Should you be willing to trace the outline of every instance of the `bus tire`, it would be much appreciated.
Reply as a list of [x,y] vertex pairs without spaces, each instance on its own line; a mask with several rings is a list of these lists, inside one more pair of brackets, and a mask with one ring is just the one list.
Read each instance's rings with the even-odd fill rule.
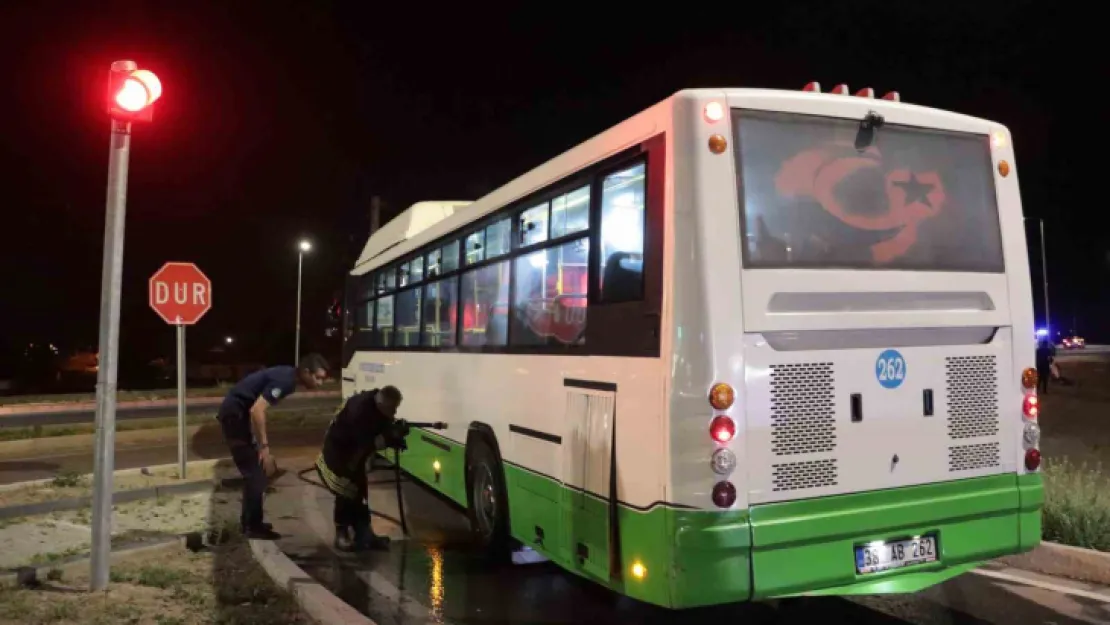
[[475,436],[467,447],[467,509],[471,530],[477,541],[491,561],[499,563],[507,560],[510,553],[510,537],[507,493],[503,468],[496,454],[484,436]]

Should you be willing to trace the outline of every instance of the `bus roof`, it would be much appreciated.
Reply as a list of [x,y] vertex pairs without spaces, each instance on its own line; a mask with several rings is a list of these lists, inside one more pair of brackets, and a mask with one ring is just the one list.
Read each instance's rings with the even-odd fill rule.
[[[668,128],[670,119],[663,116],[671,110],[674,100],[686,98],[722,97],[729,100],[744,99],[759,108],[760,104],[789,109],[794,102],[821,100],[834,106],[848,98],[859,100],[860,96],[805,91],[726,87],[684,89],[524,173],[473,202],[419,202],[386,224],[370,238],[351,273],[357,275],[367,272],[371,267],[386,263],[428,242],[479,219],[516,201],[562,177],[619,152]],[[1001,126],[995,122],[949,111],[898,101],[874,99],[877,109],[892,108],[916,109],[928,113],[929,117],[969,128],[980,128],[986,125]]]
[[356,267],[365,264],[388,250],[401,244],[454,214],[458,210],[472,204],[468,201],[424,201],[416,203],[385,224],[370,236],[356,263]]

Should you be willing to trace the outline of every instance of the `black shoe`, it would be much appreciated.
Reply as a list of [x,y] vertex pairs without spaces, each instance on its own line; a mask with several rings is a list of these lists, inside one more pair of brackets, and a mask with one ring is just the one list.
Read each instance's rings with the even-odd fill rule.
[[258,527],[252,528],[243,533],[248,539],[255,540],[265,540],[272,541],[280,539],[281,535],[269,528],[262,525]]
[[350,552],[354,551],[354,542],[345,533],[340,535],[337,535],[333,544],[337,551],[346,552]]
[[389,537],[385,536],[370,535],[355,541],[353,547],[354,551],[368,551],[372,550],[383,551],[388,551],[391,542]]

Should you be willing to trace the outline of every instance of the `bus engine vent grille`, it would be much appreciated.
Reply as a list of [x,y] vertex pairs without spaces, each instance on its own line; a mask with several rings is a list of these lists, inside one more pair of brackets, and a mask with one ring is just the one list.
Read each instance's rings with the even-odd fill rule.
[[949,468],[950,472],[974,470],[997,467],[1000,465],[1000,446],[998,442],[963,445],[949,447]]
[[772,442],[772,452],[777,456],[820,453],[833,451],[836,445],[833,363],[803,363],[772,365],[770,383]]
[[835,459],[826,459],[776,464],[772,464],[772,491],[789,491],[824,487],[837,485],[837,465]]
[[948,430],[950,439],[961,439],[998,435],[1000,426],[997,364],[995,356],[963,356],[946,358]]

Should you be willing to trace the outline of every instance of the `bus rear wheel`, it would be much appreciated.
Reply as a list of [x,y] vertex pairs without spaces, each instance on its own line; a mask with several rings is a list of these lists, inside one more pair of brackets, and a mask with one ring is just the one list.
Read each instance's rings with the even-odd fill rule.
[[491,561],[500,562],[508,559],[510,542],[509,531],[508,502],[502,465],[489,444],[484,438],[479,437],[467,448],[468,502],[468,515],[472,533]]

